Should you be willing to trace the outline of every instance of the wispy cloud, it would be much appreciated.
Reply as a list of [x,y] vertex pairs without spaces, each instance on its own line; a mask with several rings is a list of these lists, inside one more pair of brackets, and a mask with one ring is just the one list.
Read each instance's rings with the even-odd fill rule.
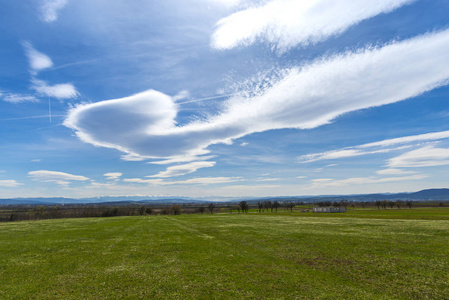
[[119,179],[123,174],[119,172],[112,172],[103,174],[105,176],[107,180],[119,180]]
[[71,181],[85,181],[90,179],[86,177],[78,175],[74,175],[67,173],[54,171],[44,170],[39,170],[37,171],[32,171],[27,174],[33,179],[33,180],[43,182],[50,182],[58,184],[63,186],[67,186]]
[[[449,30],[428,34],[405,41],[393,43],[382,48],[368,49],[320,60],[303,67],[289,69],[278,81],[271,84],[264,92],[250,98],[234,97],[225,102],[223,111],[206,119],[195,121],[183,126],[175,126],[178,107],[171,97],[159,92],[151,90],[124,98],[80,105],[70,111],[64,125],[75,130],[78,137],[82,140],[93,145],[118,149],[123,152],[139,156],[167,159],[175,157],[203,155],[209,153],[208,146],[219,143],[230,144],[235,139],[249,134],[273,129],[292,128],[303,129],[314,128],[330,122],[342,114],[360,109],[384,105],[411,98],[448,83],[449,73],[446,63],[449,59]],[[346,157],[357,154],[360,149],[350,149],[345,153]],[[127,120],[120,123],[116,120]]]
[[404,175],[417,173],[413,171],[405,171],[400,169],[388,168],[389,169],[385,169],[377,171],[376,173],[380,175]]
[[0,187],[17,187],[21,185],[22,185],[24,184],[20,183],[15,180],[0,180]]
[[283,180],[280,178],[259,178],[257,179],[256,180],[256,181],[261,182],[277,181]]
[[344,186],[351,185],[372,184],[383,183],[404,181],[419,180],[429,177],[427,175],[419,174],[414,175],[397,177],[378,178],[374,177],[357,177],[344,179],[340,180],[336,180],[328,178],[316,179],[312,180],[312,184],[309,189],[321,188],[331,186]]
[[3,101],[15,104],[27,102],[39,102],[39,99],[32,95],[20,94],[7,93],[9,94],[0,94],[0,97]]
[[409,148],[423,142],[435,141],[449,138],[449,131],[442,131],[440,132],[436,132],[402,137],[364,144],[337,150],[319,153],[303,155],[298,157],[298,161],[304,163],[322,160],[338,159],[378,153],[385,153]]
[[188,98],[190,97],[190,93],[186,90],[182,90],[184,91],[179,92],[177,95],[173,96],[173,101],[177,101]]
[[241,3],[244,0],[207,0],[213,3],[221,4],[222,5],[229,8],[230,7],[235,6]]
[[68,2],[68,0],[41,0],[41,4],[40,8],[41,18],[43,21],[48,23],[56,21],[58,18],[58,13],[61,9],[65,7]]
[[[53,66],[52,60],[46,55],[38,51],[28,42],[23,42],[24,49],[29,61],[30,67],[30,71],[32,76],[31,81],[31,89],[35,90],[39,95],[56,98],[60,100],[76,98],[79,94],[73,84],[69,83],[58,84],[52,85],[43,80],[37,79],[36,77],[38,72]],[[18,95],[10,94],[9,98],[10,102],[14,102],[16,103],[28,101],[32,101],[36,102],[37,100],[34,96],[26,95]]]
[[388,166],[392,168],[404,168],[423,167],[427,167],[449,165],[449,149],[445,148],[438,148],[430,145],[421,148],[404,153],[398,156],[393,158],[388,161]]
[[22,44],[25,50],[25,53],[28,58],[32,74],[35,75],[40,71],[49,68],[53,66],[53,63],[51,59],[46,55],[36,50],[31,44],[31,43],[25,41]]
[[148,176],[146,177],[151,177],[166,178],[180,176],[192,173],[196,171],[201,168],[213,167],[216,163],[217,162],[209,161],[199,161],[181,165],[177,165],[168,167],[165,171],[159,172],[159,173],[155,175]]
[[219,49],[229,49],[239,46],[247,46],[258,41],[267,42],[281,53],[297,45],[304,46],[322,41],[332,36],[340,34],[352,26],[364,20],[382,13],[388,13],[415,0],[379,0],[375,1],[353,0],[312,0],[308,1],[288,0],[271,0],[261,5],[251,7],[233,14],[217,22],[217,28],[212,37],[212,47]]
[[197,160],[205,161],[216,157],[215,155],[199,156],[191,155],[193,156],[173,156],[172,158],[163,160],[152,161],[148,162],[148,164],[152,164],[163,165],[177,163],[182,163],[189,162]]
[[179,185],[202,184],[220,184],[233,182],[242,181],[241,177],[200,177],[186,180],[178,181],[167,181],[163,179],[144,179],[136,178],[124,179],[123,182],[134,183],[139,183],[155,185]]
[[46,81],[36,79],[32,79],[32,84],[31,88],[35,90],[39,94],[45,96],[52,97],[61,100],[72,99],[78,97],[79,93],[73,85],[73,84],[69,83],[50,85]]

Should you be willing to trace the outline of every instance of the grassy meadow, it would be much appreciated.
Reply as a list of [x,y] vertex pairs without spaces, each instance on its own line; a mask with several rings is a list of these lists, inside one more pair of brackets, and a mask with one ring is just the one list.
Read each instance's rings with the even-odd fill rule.
[[0,223],[0,299],[245,299],[449,299],[449,209],[445,208],[394,210],[354,210],[344,214],[283,213],[263,214],[195,214],[175,216],[145,216],[73,219],[62,219]]

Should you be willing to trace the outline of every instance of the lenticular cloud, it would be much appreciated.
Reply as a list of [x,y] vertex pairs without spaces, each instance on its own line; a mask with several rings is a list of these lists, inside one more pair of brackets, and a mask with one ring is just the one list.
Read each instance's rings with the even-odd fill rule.
[[176,158],[201,155],[209,152],[206,147],[219,143],[231,143],[233,139],[257,132],[285,128],[313,128],[330,122],[344,113],[365,108],[379,106],[411,98],[448,83],[449,73],[447,66],[449,59],[449,30],[430,34],[401,42],[394,43],[377,49],[365,50],[324,59],[301,68],[293,68],[282,73],[284,75],[262,92],[252,97],[233,97],[226,102],[225,109],[206,119],[193,122],[179,127],[176,122],[178,107],[173,98],[157,91],[151,90],[124,98],[82,105],[78,106],[70,111],[64,125],[73,129],[81,140],[97,146],[114,148],[131,155],[149,158]]

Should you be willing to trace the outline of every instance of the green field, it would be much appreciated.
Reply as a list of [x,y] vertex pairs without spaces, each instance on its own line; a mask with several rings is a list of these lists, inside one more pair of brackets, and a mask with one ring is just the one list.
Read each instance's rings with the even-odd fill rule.
[[[212,299],[296,299],[449,299],[449,209],[361,210],[349,212],[345,215],[301,213],[187,215],[43,220],[0,224],[0,299]],[[425,216],[433,220],[420,220]]]

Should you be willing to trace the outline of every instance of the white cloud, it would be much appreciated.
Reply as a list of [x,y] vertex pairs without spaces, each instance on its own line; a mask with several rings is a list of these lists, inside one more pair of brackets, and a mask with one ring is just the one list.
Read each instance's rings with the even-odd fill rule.
[[28,42],[23,42],[22,44],[25,50],[25,52],[28,58],[32,74],[35,74],[40,71],[49,68],[53,66],[53,63],[51,59],[46,55],[40,52],[33,48],[33,46]]
[[217,24],[217,28],[212,37],[211,46],[217,49],[228,49],[240,46],[246,46],[261,41],[272,44],[279,52],[283,52],[297,45],[304,46],[322,41],[332,36],[340,34],[352,26],[364,20],[382,13],[388,13],[415,0],[378,0],[374,1],[356,0],[311,0],[307,1],[295,0],[273,0],[259,6],[254,6],[238,12],[220,20]]
[[211,2],[215,3],[220,4],[229,8],[233,6],[235,6],[241,3],[243,1],[241,0],[208,0]]
[[143,161],[148,158],[138,155],[134,153],[127,153],[129,154],[122,155],[121,158],[122,160],[127,161]]
[[24,184],[18,182],[14,180],[0,180],[0,187],[16,187],[22,185]]
[[112,172],[103,174],[106,178],[106,179],[111,180],[118,180],[123,174],[119,172]]
[[196,171],[201,168],[213,167],[216,163],[217,162],[209,161],[199,161],[181,165],[177,165],[169,167],[164,171],[160,172],[156,175],[148,176],[146,177],[153,177],[166,178],[171,177],[180,176],[192,173]]
[[68,184],[72,181],[85,181],[90,179],[84,176],[74,175],[68,173],[52,171],[44,170],[39,170],[37,171],[32,171],[27,174],[33,179],[33,180],[43,182],[51,182],[64,186],[68,186]]
[[196,160],[202,160],[202,161],[215,158],[217,156],[213,155],[208,155],[210,156],[175,156],[169,159],[164,160],[154,161],[148,162],[148,164],[155,164],[162,165],[175,163],[179,163],[190,162]]
[[442,131],[440,132],[436,132],[417,135],[403,137],[392,139],[366,144],[359,146],[360,148],[364,148],[380,146],[388,146],[400,144],[405,144],[414,142],[429,141],[444,139],[445,139],[449,138],[449,131]]
[[39,102],[39,101],[36,97],[32,95],[28,95],[16,94],[9,93],[7,94],[2,94],[1,93],[0,98],[1,96],[3,101],[15,104],[26,102]]
[[283,180],[280,178],[259,178],[257,179],[256,180],[256,181],[261,182],[277,181]]
[[190,97],[190,93],[186,90],[184,90],[180,92],[176,95],[172,97],[173,101],[177,101],[188,98]]
[[421,148],[407,152],[389,160],[388,166],[392,168],[398,168],[421,167],[425,167],[438,166],[449,165],[449,149],[445,148],[437,148],[433,146],[426,146]]
[[68,2],[68,0],[42,0],[42,3],[40,7],[41,18],[43,21],[48,23],[56,21],[58,18],[58,13],[61,9],[65,7]]
[[78,97],[79,94],[75,87],[70,83],[59,84],[53,85],[49,85],[46,81],[36,79],[32,79],[32,87],[38,94],[46,96],[56,98],[59,100],[70,99]]
[[413,174],[417,172],[409,171],[405,171],[400,169],[396,169],[390,168],[388,169],[380,170],[376,172],[377,174],[382,175],[400,175]]
[[[133,155],[164,159],[176,157],[204,155],[209,152],[206,148],[210,145],[219,143],[230,144],[232,140],[249,134],[273,129],[292,128],[303,129],[314,128],[330,122],[340,115],[351,111],[393,103],[414,97],[448,83],[449,73],[446,63],[449,59],[449,30],[447,30],[376,48],[337,56],[315,62],[301,68],[292,68],[278,81],[271,84],[263,93],[250,98],[234,97],[225,102],[223,111],[206,119],[195,121],[183,126],[176,126],[176,120],[178,105],[167,95],[151,90],[124,98],[80,105],[70,111],[64,125],[75,130],[78,137],[85,142],[98,146],[113,148]],[[337,155],[354,155],[361,150],[351,149]]]
[[[403,146],[399,147],[374,150],[369,151],[365,151],[357,149],[344,149],[325,152],[312,154],[303,155],[298,157],[298,161],[301,163],[305,163],[317,161],[321,160],[338,159],[353,157],[371,154],[386,153],[388,152],[400,150],[411,147],[412,146]],[[356,146],[352,148],[360,147],[361,146]]]
[[248,145],[250,143],[244,142],[243,142],[239,145],[243,147],[244,147]]
[[[345,158],[378,153],[385,153],[393,151],[402,150],[416,145],[405,145],[408,144],[440,140],[449,138],[449,131],[443,131],[441,132],[436,132],[390,139],[377,142],[369,143],[343,149],[319,153],[310,154],[299,156],[298,160],[303,163],[324,160]],[[389,147],[402,144],[402,146],[390,148],[382,148],[383,147]],[[368,148],[381,148],[379,149],[363,150]]]
[[428,176],[421,174],[414,175],[398,177],[379,178],[371,177],[361,177],[349,178],[341,180],[335,180],[327,178],[320,179],[316,179],[312,180],[312,184],[311,189],[315,188],[319,188],[331,186],[344,186],[351,185],[372,184],[383,183],[405,181],[416,180],[420,180],[425,178]]
[[196,178],[180,181],[166,181],[163,179],[144,179],[136,178],[124,179],[123,182],[135,183],[139,183],[157,185],[177,185],[200,184],[218,184],[234,182],[243,180],[239,177],[199,177],[201,178]]

